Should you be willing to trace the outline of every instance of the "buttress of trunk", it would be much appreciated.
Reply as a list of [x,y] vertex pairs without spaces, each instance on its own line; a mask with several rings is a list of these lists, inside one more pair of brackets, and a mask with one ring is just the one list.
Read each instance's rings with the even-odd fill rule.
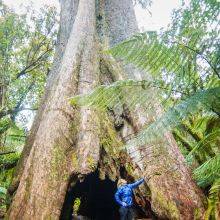
[[[88,93],[98,85],[109,83],[115,80],[128,78],[139,79],[143,78],[143,73],[130,66],[124,66],[110,57],[102,56],[102,47],[111,46],[129,37],[138,30],[131,0],[97,0],[61,0],[61,22],[59,36],[59,42],[54,61],[54,67],[49,77],[45,95],[28,140],[13,183],[14,187],[11,191],[11,195],[18,186],[8,212],[8,219],[58,219],[65,211],[65,207],[70,207],[63,201],[68,201],[68,191],[82,180],[87,181],[89,175],[97,171],[101,179],[107,177],[114,182],[123,175],[120,172],[122,165],[132,180],[143,177],[148,181],[137,192],[135,197],[146,213],[150,202],[153,210],[159,217],[173,219],[193,219],[196,214],[201,217],[199,212],[203,213],[202,195],[192,179],[172,135],[168,133],[153,146],[144,146],[144,155],[136,147],[137,154],[133,158],[126,152],[118,150],[124,143],[126,136],[142,129],[143,125],[152,122],[152,117],[142,112],[143,107],[138,107],[133,111],[125,112],[122,105],[110,112],[103,112],[86,107],[74,108],[70,106],[69,100],[73,95]],[[161,112],[161,107],[155,103],[155,112]],[[144,156],[144,160],[138,160]]]

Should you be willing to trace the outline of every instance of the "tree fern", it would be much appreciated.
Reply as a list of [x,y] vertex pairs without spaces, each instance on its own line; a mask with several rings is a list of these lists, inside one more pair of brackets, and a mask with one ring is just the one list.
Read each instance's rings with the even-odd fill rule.
[[196,121],[194,126],[194,130],[202,132],[206,134],[208,134],[212,132],[214,130],[219,127],[220,121],[220,119],[218,115],[211,113],[206,114],[208,113],[204,114],[202,114],[202,115],[196,118]]
[[[169,41],[162,39],[155,33],[150,32],[146,32],[132,37],[132,38],[127,40],[116,46],[109,51],[112,55],[119,58],[123,58],[126,63],[132,63],[139,68],[144,70],[148,72],[154,76],[161,76],[165,72],[170,73],[175,72],[176,80],[179,78],[186,79],[186,75],[185,74],[189,65],[191,65],[191,70],[195,75],[196,70],[199,66],[195,66],[191,61],[197,56],[201,56],[202,60],[206,61],[211,68],[218,77],[220,77],[217,70],[208,59],[198,50],[193,47],[191,47],[184,43],[175,39],[171,41]],[[201,72],[202,71],[207,71],[205,68],[200,66]],[[200,33],[194,33],[198,37]]]
[[[142,104],[150,100],[148,96],[153,94],[149,94],[149,89],[154,85],[150,82],[148,82],[144,80],[143,81],[127,80],[122,80],[114,83],[108,86],[106,86],[102,85],[98,87],[89,94],[76,96],[71,99],[71,105],[92,106],[101,109],[109,109],[113,108],[119,104],[120,103],[125,104],[125,103],[129,106],[129,110],[130,109],[134,108],[137,104]],[[127,99],[127,92],[131,92],[131,96]]]
[[208,209],[206,211],[205,216],[205,220],[214,219],[219,219],[220,217],[218,210],[218,206],[220,202],[220,178],[219,178],[217,179],[216,179],[209,191],[208,202]]
[[205,187],[210,185],[218,178],[220,178],[219,169],[220,171],[220,154],[219,154],[214,157],[210,159],[196,169],[195,169],[193,173],[194,173],[194,177],[197,181],[198,185],[202,186],[200,187]]
[[211,147],[209,146],[213,143],[216,144],[216,143],[220,136],[220,129],[215,129],[215,130],[207,135],[200,141],[195,145],[191,152],[187,155],[186,160],[191,160],[192,155],[196,152],[205,150],[206,147]]
[[10,126],[12,123],[10,119],[8,118],[4,118],[0,120],[0,135],[6,131]]
[[202,109],[210,110],[211,109],[213,105],[217,105],[219,109],[220,99],[220,87],[216,87],[218,88],[211,89],[204,91],[197,92],[196,94],[181,102],[166,112],[164,115],[149,126],[142,130],[135,138],[131,140],[127,143],[127,147],[138,145],[139,146],[143,145],[155,139],[155,136],[160,136],[164,134],[167,130],[170,130],[179,125],[182,120],[186,119],[194,113]]
[[[159,34],[155,32],[148,32],[137,35],[117,45],[109,51],[111,54],[117,58],[121,58],[127,63],[132,63],[139,68],[158,79],[163,79],[164,85],[171,89],[181,91],[189,95],[193,93],[198,89],[220,86],[218,65],[219,61],[219,23],[217,22],[219,14],[219,7],[220,3],[216,1],[193,0],[188,7],[184,7],[176,11],[173,16],[173,21],[169,29]],[[176,95],[174,91],[172,95]]]

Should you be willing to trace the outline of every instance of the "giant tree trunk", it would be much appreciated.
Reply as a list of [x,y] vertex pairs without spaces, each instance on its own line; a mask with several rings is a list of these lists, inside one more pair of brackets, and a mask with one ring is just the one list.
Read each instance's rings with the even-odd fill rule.
[[[137,196],[143,206],[146,206],[147,200],[150,199],[152,209],[158,217],[173,219],[193,219],[195,215],[201,217],[204,210],[202,200],[202,194],[193,181],[187,168],[184,163],[184,159],[179,150],[171,134],[167,133],[159,143],[160,147],[155,147],[154,154],[148,152],[152,147],[145,146],[148,157],[140,162],[137,157],[141,156],[141,153],[132,158],[125,152],[120,152],[118,147],[129,133],[137,132],[146,124],[153,120],[143,113],[140,117],[141,108],[128,112],[126,117],[122,117],[125,113],[122,108],[116,111],[113,117],[106,113],[102,113],[90,108],[72,108],[69,103],[69,98],[77,94],[87,93],[99,85],[113,82],[113,80],[131,78],[142,79],[144,74],[128,66],[124,67],[112,58],[102,55],[102,50],[114,45],[125,39],[138,31],[132,4],[132,0],[61,0],[61,16],[59,38],[53,69],[49,77],[44,98],[28,139],[9,193],[15,194],[8,212],[9,219],[59,219],[64,210],[62,210],[67,191],[79,180],[83,181],[89,174],[97,170],[102,178],[107,176],[114,181],[120,177],[120,167],[124,167],[130,175],[136,178],[142,176],[146,178],[145,187],[141,188],[142,193]],[[155,112],[161,112],[160,106],[155,105]],[[119,128],[116,123],[118,117],[121,121]],[[150,190],[150,195],[146,196],[148,190]]]

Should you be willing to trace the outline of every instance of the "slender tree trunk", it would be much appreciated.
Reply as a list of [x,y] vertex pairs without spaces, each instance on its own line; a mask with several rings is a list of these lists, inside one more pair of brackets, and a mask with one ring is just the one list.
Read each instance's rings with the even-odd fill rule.
[[[142,109],[138,108],[128,113],[126,119],[121,116],[125,114],[122,107],[116,110],[112,118],[107,113],[101,113],[89,108],[72,108],[69,103],[69,98],[75,95],[87,93],[102,83],[106,84],[118,79],[125,79],[129,78],[142,79],[144,74],[130,66],[123,67],[120,63],[109,57],[102,55],[102,49],[116,44],[130,36],[138,31],[133,8],[131,0],[98,0],[61,0],[61,19],[58,46],[54,61],[54,67],[49,77],[44,98],[28,139],[10,191],[11,195],[16,189],[14,197],[8,212],[8,219],[59,219],[67,191],[71,181],[81,179],[98,168],[101,176],[108,176],[112,179],[120,178],[120,167],[122,162],[129,171],[132,166],[138,165],[131,174],[134,178],[145,176],[147,185],[141,189],[143,194],[138,196],[142,200],[142,204],[146,203],[145,194],[149,187],[151,194],[151,203],[153,211],[160,217],[172,219],[193,219],[196,213],[200,216],[203,211],[202,194],[190,177],[190,173],[184,164],[184,160],[171,134],[167,133],[157,144],[162,147],[155,147],[156,154],[152,154],[144,160],[138,161],[142,153],[138,152],[132,159],[126,152],[119,152],[116,144],[120,145],[128,134],[140,130],[143,125],[152,121],[151,117],[139,113]],[[117,118],[121,121],[120,129],[115,130]],[[155,112],[161,112],[159,105],[155,105]],[[147,147],[145,153],[150,153]]]

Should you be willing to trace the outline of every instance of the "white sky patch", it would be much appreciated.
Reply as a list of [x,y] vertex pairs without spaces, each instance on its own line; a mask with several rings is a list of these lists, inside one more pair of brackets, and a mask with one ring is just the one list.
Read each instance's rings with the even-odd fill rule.
[[25,131],[29,131],[30,130],[33,123],[36,112],[37,111],[24,110],[20,112],[19,112],[16,118],[16,123],[20,124],[18,125],[25,129]]
[[4,3],[8,5],[8,6],[12,8],[18,13],[20,13],[22,10],[20,6],[23,5],[30,5],[31,1],[33,3],[33,7],[37,10],[41,8],[42,7],[44,6],[42,5],[48,5],[53,6],[59,8],[59,1],[57,0],[31,0],[33,1],[29,0],[3,0]]
[[162,28],[166,28],[171,21],[171,16],[173,9],[179,8],[181,5],[181,1],[179,0],[153,0],[153,4],[149,10],[144,9],[139,5],[135,6],[135,11],[137,19],[138,24],[141,31],[147,31],[145,30],[154,31],[158,31]]

